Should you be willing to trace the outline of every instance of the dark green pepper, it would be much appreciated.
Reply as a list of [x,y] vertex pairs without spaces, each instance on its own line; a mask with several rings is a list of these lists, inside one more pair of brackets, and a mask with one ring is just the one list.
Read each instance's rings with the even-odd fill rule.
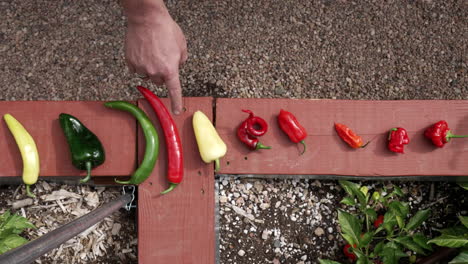
[[95,134],[88,129],[75,117],[69,114],[61,113],[59,117],[60,124],[67,140],[71,154],[72,163],[78,170],[87,170],[87,176],[79,181],[83,183],[89,181],[92,169],[104,163],[105,159],[105,151],[100,141]]

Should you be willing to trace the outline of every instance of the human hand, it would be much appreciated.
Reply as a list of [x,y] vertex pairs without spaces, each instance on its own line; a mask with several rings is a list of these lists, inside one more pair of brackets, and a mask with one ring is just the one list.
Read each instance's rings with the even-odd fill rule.
[[184,64],[187,59],[187,46],[185,37],[181,29],[169,14],[159,14],[148,18],[143,22],[129,22],[127,28],[125,44],[125,56],[130,72],[145,76],[157,85],[161,85],[165,84],[168,90],[168,94],[171,101],[172,111],[175,114],[180,114],[182,110],[182,91],[179,76],[179,67]]

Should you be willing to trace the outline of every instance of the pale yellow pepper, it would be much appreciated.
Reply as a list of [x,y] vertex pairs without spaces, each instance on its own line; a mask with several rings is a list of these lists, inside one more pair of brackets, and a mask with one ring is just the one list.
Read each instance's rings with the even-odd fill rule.
[[23,163],[23,173],[22,177],[23,181],[26,185],[26,189],[27,195],[31,197],[35,197],[30,190],[30,185],[35,184],[38,180],[40,168],[39,157],[37,149],[35,142],[31,136],[21,123],[17,121],[14,117],[9,114],[5,114],[4,117],[6,123],[10,131],[14,137],[20,151],[22,157]]
[[219,171],[220,164],[219,159],[225,155],[227,151],[227,146],[220,137],[212,123],[209,119],[204,113],[200,111],[196,111],[193,116],[193,126],[196,139],[199,150],[202,160],[206,163],[215,162],[215,171]]

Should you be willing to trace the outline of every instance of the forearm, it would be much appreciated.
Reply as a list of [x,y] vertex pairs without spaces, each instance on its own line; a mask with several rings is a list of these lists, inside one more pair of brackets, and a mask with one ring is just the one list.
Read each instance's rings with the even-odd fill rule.
[[124,10],[124,12],[127,18],[129,23],[144,23],[148,21],[148,19],[153,19],[159,16],[168,16],[169,14],[167,9],[163,1],[164,0],[121,0],[121,4]]

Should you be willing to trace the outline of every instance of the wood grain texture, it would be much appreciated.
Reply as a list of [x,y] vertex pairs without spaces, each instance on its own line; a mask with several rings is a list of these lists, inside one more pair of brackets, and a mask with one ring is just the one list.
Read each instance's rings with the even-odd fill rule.
[[[214,177],[213,164],[206,164],[201,160],[196,143],[192,125],[192,116],[197,109],[205,113],[208,117],[212,118],[212,98],[183,98],[186,112],[178,116],[173,116],[178,128],[182,143],[184,156],[184,179],[173,191],[165,195],[158,194],[169,186],[166,179],[167,157],[164,136],[153,110],[145,100],[138,101],[139,106],[147,113],[155,125],[159,134],[161,144],[159,158],[155,169],[149,179],[140,185],[138,189],[138,258],[140,264],[153,264],[164,263],[179,264],[200,263],[209,264],[215,262],[214,189]],[[144,150],[144,136],[140,129],[138,133],[139,149],[139,160],[141,160]],[[169,100],[164,98],[163,101],[169,110]]]
[[[468,101],[366,101],[320,100],[270,99],[217,99],[216,122],[218,131],[228,146],[228,152],[222,163],[220,174],[292,174],[370,176],[430,176],[468,176],[468,139],[454,139],[443,148],[436,148],[423,135],[424,130],[432,124],[440,120],[446,120],[455,134],[468,134]],[[273,146],[272,150],[249,151],[236,137],[236,127],[248,116],[240,109],[250,109],[257,115],[264,118],[269,123],[269,132],[259,139],[266,145]],[[304,156],[299,156],[302,145],[292,143],[279,128],[276,118],[281,108],[293,112],[309,133],[306,141],[308,148]],[[412,141],[405,148],[405,154],[396,154],[388,151],[386,144],[389,129],[399,126],[406,128]],[[365,149],[351,149],[338,137],[334,129],[334,122],[346,124],[366,141],[372,141]]]
[[40,162],[40,177],[51,176],[84,176],[86,172],[75,169],[72,164],[68,145],[58,120],[59,114],[63,112],[73,115],[98,136],[106,151],[106,162],[93,170],[91,175],[98,176],[121,176],[128,175],[134,170],[136,163],[136,122],[132,116],[123,112],[106,108],[102,102],[94,101],[1,101],[0,106],[1,121],[0,126],[0,147],[2,154],[0,161],[0,176],[21,176],[23,167],[20,152],[12,135],[3,119],[4,114],[9,113],[15,117],[28,131],[35,140],[39,152]]

